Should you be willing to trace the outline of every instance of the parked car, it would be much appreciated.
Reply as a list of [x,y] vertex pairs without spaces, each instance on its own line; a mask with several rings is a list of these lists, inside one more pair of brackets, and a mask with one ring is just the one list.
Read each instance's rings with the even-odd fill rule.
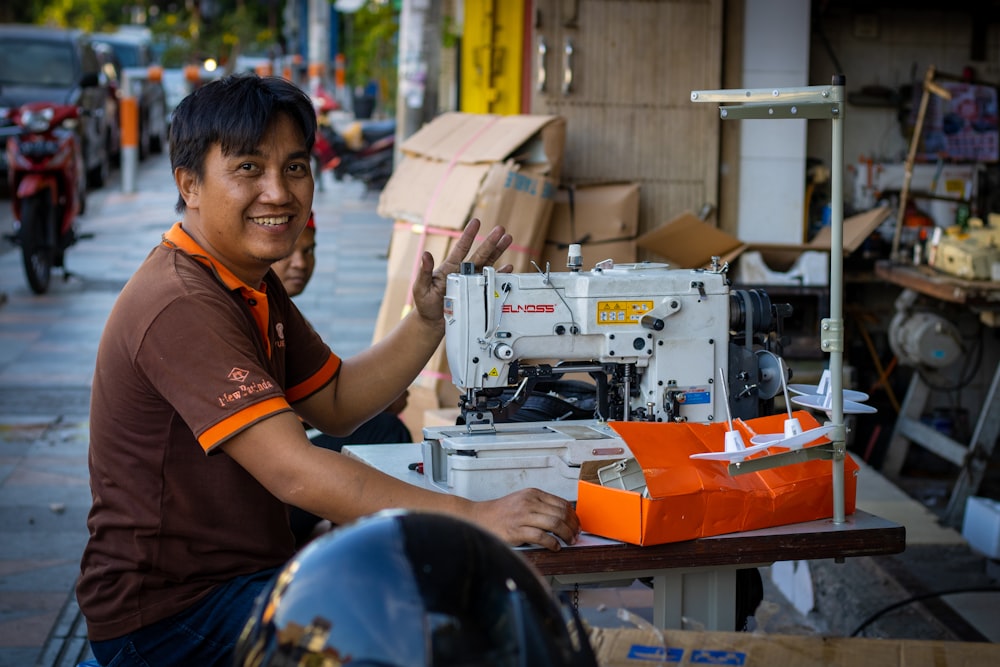
[[[109,82],[101,70],[100,61],[90,37],[80,30],[51,28],[16,24],[0,24],[0,42],[4,45],[0,52],[0,126],[10,124],[9,115],[12,109],[27,103],[48,101],[79,106],[81,112],[78,126],[88,184],[96,188],[104,185],[110,173],[111,162],[108,149],[117,121],[109,91]],[[0,164],[3,181],[7,179],[6,157]]]
[[118,72],[118,80],[122,83],[128,74],[131,95],[138,100],[139,114],[139,158],[144,158],[151,153],[163,152],[168,140],[168,120],[166,95],[162,81],[157,77],[149,76],[150,67],[156,65],[153,54],[153,45],[151,36],[147,30],[123,28],[113,33],[95,33],[93,37],[96,42],[107,45],[114,51]]

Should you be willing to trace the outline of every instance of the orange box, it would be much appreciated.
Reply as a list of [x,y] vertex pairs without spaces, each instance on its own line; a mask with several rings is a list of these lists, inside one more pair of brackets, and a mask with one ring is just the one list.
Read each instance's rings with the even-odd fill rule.
[[[608,423],[624,439],[643,471],[649,498],[638,492],[600,485],[596,480],[596,462],[586,465],[581,474],[576,510],[584,531],[638,545],[659,544],[827,518],[833,515],[832,461],[814,460],[735,476],[728,474],[728,462],[691,459],[691,454],[723,450],[727,424],[624,422]],[[785,414],[734,422],[748,447],[753,434],[783,433]],[[855,509],[858,465],[848,456],[845,460],[845,512],[850,515]],[[808,412],[794,412],[804,431],[820,426]],[[786,450],[774,448],[750,456],[754,458]]]

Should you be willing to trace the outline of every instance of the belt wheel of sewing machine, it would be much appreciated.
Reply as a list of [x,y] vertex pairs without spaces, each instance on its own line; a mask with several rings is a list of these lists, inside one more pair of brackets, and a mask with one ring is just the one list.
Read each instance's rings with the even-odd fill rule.
[[[588,419],[593,418],[596,405],[596,387],[586,382],[573,380],[539,381],[522,406],[505,421],[512,422],[525,422]],[[504,393],[504,400],[508,400],[512,397],[514,389]]]

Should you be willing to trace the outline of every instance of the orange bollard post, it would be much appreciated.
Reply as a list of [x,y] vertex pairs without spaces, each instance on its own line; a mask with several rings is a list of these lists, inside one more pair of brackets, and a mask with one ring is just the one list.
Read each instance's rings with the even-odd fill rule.
[[200,82],[200,68],[198,65],[190,64],[184,67],[184,77],[187,82],[197,86]]
[[[138,102],[135,97],[128,96],[120,99],[121,151],[122,186],[124,192],[131,193],[135,191],[135,184],[138,161],[139,129],[139,117]],[[125,86],[124,91],[129,89]]]
[[340,103],[342,107],[346,107],[347,103],[346,96],[346,68],[345,64],[346,60],[344,53],[339,53],[335,55],[334,64],[334,95],[336,100]]
[[343,88],[346,84],[345,54],[339,53],[335,57],[335,86],[338,88]]

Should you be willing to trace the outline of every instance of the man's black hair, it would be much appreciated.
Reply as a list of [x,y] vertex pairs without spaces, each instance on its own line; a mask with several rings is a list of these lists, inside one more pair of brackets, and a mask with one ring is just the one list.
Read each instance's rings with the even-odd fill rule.
[[[317,126],[315,110],[309,97],[294,84],[280,77],[262,77],[252,73],[226,76],[203,85],[184,98],[176,108],[172,119],[170,135],[170,157],[172,170],[183,168],[191,170],[201,180],[204,176],[205,158],[213,145],[218,143],[224,155],[250,153],[258,147],[263,136],[278,114],[285,114],[297,125],[304,137],[307,149],[311,151],[314,143]],[[179,196],[175,209],[182,214],[186,208],[186,202]]]

